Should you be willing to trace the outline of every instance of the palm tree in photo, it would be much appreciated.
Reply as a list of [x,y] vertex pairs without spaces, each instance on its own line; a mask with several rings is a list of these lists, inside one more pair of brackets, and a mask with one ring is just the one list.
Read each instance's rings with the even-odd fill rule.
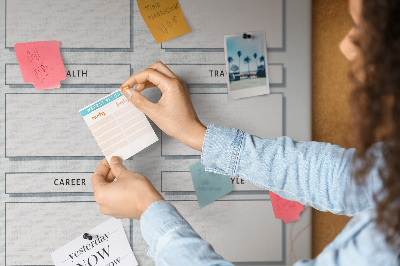
[[253,56],[255,58],[255,62],[256,66],[255,70],[257,73],[258,68],[257,61],[257,53],[254,53]]
[[[239,51],[237,52],[239,59],[239,77],[240,77],[240,58],[242,54],[241,51]],[[240,78],[239,78],[239,79],[240,79]]]
[[251,61],[251,58],[248,56],[247,55],[244,59],[244,61],[247,65],[248,63],[248,77],[250,77],[250,72],[249,65]]
[[231,62],[235,61],[234,60],[230,55],[228,58],[229,69],[228,67],[229,71],[231,68]]
[[236,72],[238,72],[239,68],[236,64],[233,64],[230,69],[231,71],[235,73]]
[[265,60],[264,56],[261,56],[259,59],[261,64],[261,62],[264,62],[264,70],[266,70],[265,65]]

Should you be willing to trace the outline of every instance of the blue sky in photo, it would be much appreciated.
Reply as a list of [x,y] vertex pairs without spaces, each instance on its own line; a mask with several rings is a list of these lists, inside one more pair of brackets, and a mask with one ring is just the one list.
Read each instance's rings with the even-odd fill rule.
[[[262,56],[266,57],[265,54],[266,49],[265,38],[265,33],[261,32],[259,33],[251,33],[251,39],[244,39],[241,34],[238,36],[230,37],[226,38],[227,58],[230,56],[234,59],[233,60],[230,65],[235,64],[239,66],[239,58],[237,53],[239,50],[243,53],[240,58],[240,68],[241,72],[248,72],[248,67],[244,60],[245,57],[248,56],[251,58],[250,67],[250,71],[255,72],[256,68],[255,59],[257,62],[257,66],[261,64],[259,58]],[[254,53],[257,53],[257,59],[254,58]]]

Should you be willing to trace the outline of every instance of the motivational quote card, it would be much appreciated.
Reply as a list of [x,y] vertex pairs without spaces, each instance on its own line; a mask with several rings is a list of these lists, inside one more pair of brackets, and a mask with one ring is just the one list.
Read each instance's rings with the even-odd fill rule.
[[[88,266],[92,265],[101,266],[124,265],[130,265],[134,266],[138,265],[137,261],[128,242],[125,232],[122,225],[121,220],[111,218],[88,232],[82,232],[82,235],[50,254],[56,266]],[[82,238],[84,233],[88,233],[92,236],[91,240]]]
[[112,156],[119,156],[123,161],[152,144],[159,140],[151,126],[144,113],[138,109],[118,90],[109,95],[87,106],[79,111],[92,133],[108,162]]
[[158,0],[154,1],[142,0],[137,0],[138,7],[141,14],[146,24],[153,36],[157,43],[160,43],[182,35],[191,32],[189,27],[184,16],[179,3],[177,0]]

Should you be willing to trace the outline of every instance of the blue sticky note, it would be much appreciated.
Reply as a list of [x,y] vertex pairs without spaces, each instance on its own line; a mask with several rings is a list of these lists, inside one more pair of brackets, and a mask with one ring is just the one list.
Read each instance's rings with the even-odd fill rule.
[[233,190],[232,182],[229,176],[214,173],[205,171],[205,167],[199,161],[189,166],[196,194],[199,204],[200,208],[201,208],[211,203],[217,199],[227,194]]

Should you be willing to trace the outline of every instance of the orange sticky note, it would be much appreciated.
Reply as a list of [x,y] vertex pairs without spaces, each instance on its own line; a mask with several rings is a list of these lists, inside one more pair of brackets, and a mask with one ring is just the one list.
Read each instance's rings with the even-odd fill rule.
[[63,61],[60,52],[60,42],[56,41],[37,41],[39,42],[16,43],[14,47],[17,58],[23,79],[25,83],[33,83],[36,90],[60,88],[60,81],[66,79],[66,74]]
[[182,12],[180,5],[178,0],[154,0],[150,1],[146,0],[137,0],[139,10],[146,24],[153,36],[157,43],[160,43],[182,35],[187,33],[191,31]]
[[270,191],[270,195],[271,201],[275,216],[277,219],[281,219],[286,223],[292,222],[299,219],[300,217],[300,213],[304,210],[304,206],[300,203],[294,201],[290,201],[283,198]]

